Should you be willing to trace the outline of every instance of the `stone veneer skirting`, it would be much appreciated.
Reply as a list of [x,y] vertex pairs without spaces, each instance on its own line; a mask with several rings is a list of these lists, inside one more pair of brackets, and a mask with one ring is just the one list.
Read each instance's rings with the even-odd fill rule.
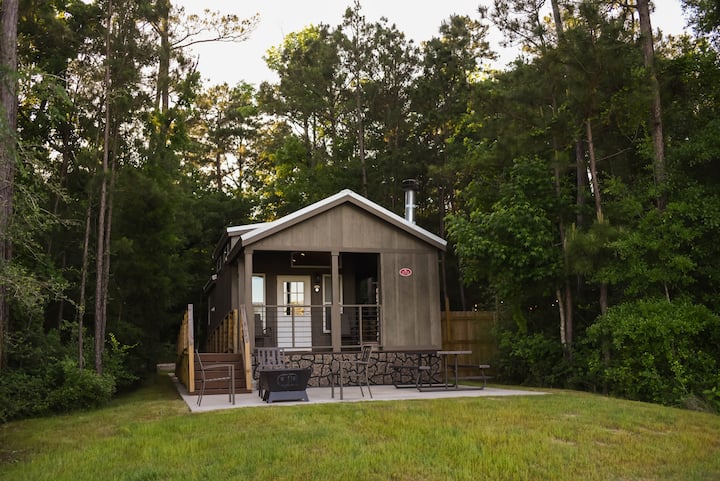
[[[389,385],[394,383],[407,384],[415,383],[416,370],[408,369],[398,369],[394,366],[404,366],[410,368],[417,366],[418,355],[422,355],[422,365],[430,365],[430,374],[432,382],[439,382],[441,374],[441,362],[437,356],[430,356],[416,352],[398,351],[373,351],[368,368],[370,383],[377,385]],[[285,355],[288,361],[288,367],[295,368],[313,368],[308,385],[315,387],[330,386],[334,374],[338,372],[341,362],[344,370],[344,384],[349,385],[358,384],[358,373],[354,361],[358,359],[359,352],[327,353],[295,353],[286,351]],[[427,379],[424,373],[423,379],[426,383]]]

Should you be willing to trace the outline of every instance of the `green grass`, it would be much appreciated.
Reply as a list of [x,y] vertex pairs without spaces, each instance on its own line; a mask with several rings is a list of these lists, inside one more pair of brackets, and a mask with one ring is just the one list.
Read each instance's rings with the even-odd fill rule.
[[10,423],[0,426],[0,480],[335,480],[363,479],[382,480],[682,480],[686,481],[720,479],[720,416],[566,391],[555,391],[546,396],[391,402],[346,403],[238,409],[191,415],[166,376],[159,376],[137,393],[119,399],[110,406],[97,411]]

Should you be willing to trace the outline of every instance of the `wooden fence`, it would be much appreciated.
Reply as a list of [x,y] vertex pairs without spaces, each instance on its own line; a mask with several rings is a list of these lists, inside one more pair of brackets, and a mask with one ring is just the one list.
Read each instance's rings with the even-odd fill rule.
[[443,313],[441,317],[443,341],[443,350],[472,350],[472,356],[463,356],[458,360],[462,364],[488,364],[497,352],[497,344],[492,332],[497,320],[496,313],[491,311],[452,311]]

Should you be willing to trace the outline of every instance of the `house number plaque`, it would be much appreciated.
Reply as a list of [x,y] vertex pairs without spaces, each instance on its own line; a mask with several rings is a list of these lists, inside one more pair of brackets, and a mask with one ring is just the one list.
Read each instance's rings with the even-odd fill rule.
[[411,268],[407,267],[404,267],[399,270],[399,275],[403,277],[408,277],[412,276],[413,272]]

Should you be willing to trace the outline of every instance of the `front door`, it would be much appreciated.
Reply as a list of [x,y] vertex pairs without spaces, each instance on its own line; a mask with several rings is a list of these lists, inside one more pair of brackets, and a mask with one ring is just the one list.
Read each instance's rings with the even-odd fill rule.
[[311,310],[310,305],[310,276],[278,276],[278,301],[277,340],[277,346],[287,349],[310,349],[312,345]]

